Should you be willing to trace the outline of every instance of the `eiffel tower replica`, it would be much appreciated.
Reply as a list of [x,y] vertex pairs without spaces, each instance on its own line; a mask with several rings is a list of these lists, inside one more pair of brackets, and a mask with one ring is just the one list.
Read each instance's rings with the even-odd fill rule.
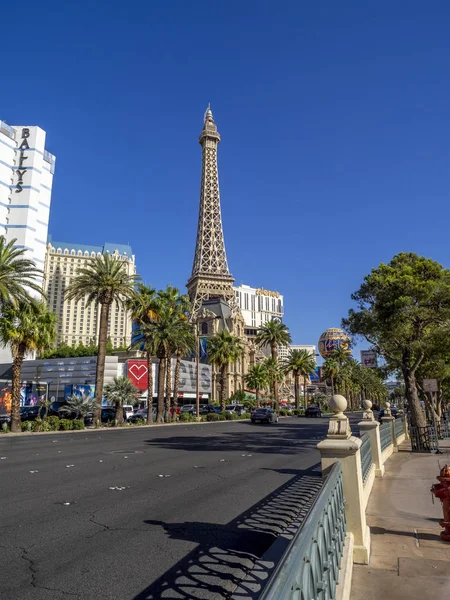
[[[198,141],[202,148],[202,169],[197,236],[192,273],[186,285],[192,306],[192,320],[198,323],[200,336],[210,336],[225,328],[242,339],[246,350],[244,356],[231,366],[227,387],[228,395],[244,387],[244,376],[248,360],[247,341],[244,334],[244,320],[236,301],[233,287],[234,279],[229,270],[226,255],[222,223],[219,186],[217,152],[220,137],[209,104],[204,116],[204,125]],[[213,372],[213,397],[216,391],[217,374]]]
[[209,104],[204,116],[204,126],[199,138],[199,142],[202,147],[202,170],[197,237],[192,273],[187,285],[188,291],[193,307],[194,315],[200,310],[204,302],[213,299],[221,299],[228,304],[234,313],[237,308],[233,287],[234,279],[229,270],[226,255],[222,223],[218,173],[217,151],[220,138]]

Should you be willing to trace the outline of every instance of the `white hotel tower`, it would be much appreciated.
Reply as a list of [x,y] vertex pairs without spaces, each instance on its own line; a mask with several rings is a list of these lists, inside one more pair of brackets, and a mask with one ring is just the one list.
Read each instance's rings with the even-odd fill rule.
[[35,261],[38,268],[44,269],[53,177],[55,166],[55,157],[45,149],[46,132],[36,126],[11,126],[0,120],[0,235],[4,235],[8,241],[16,239],[16,246],[27,250],[27,257]]

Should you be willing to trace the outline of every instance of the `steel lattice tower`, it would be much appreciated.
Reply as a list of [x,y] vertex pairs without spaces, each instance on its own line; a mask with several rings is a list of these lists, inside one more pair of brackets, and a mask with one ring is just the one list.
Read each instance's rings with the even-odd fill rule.
[[233,286],[234,280],[228,268],[224,240],[221,213],[217,156],[217,150],[220,138],[209,104],[204,116],[204,125],[198,141],[202,147],[202,171],[197,235],[195,253],[191,277],[187,284],[188,291],[193,307],[193,314],[198,312],[204,300],[220,298],[226,301],[234,311],[236,307]]

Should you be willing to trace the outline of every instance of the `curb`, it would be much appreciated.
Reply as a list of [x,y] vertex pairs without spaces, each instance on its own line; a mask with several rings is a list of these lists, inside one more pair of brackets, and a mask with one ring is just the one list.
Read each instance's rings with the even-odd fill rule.
[[[29,431],[13,433],[9,432],[5,434],[0,431],[0,440],[4,438],[6,439],[11,437],[28,436],[26,437],[45,435],[76,434],[92,432],[122,431],[127,431],[141,429],[152,429],[160,427],[199,425],[209,425],[221,423],[221,424],[225,423],[250,422],[250,419],[233,419],[235,420],[213,421],[185,422],[169,423],[157,423],[150,425],[145,425],[116,427],[87,428],[79,430],[69,430],[65,431],[61,430],[56,431],[34,432],[29,432]],[[283,419],[287,417],[279,417]]]

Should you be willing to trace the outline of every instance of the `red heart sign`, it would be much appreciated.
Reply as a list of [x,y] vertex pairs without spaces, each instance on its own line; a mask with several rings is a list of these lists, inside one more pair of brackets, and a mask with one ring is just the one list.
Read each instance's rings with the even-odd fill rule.
[[129,370],[134,376],[137,381],[138,381],[148,373],[148,370],[146,365],[142,365],[133,364],[130,368]]

